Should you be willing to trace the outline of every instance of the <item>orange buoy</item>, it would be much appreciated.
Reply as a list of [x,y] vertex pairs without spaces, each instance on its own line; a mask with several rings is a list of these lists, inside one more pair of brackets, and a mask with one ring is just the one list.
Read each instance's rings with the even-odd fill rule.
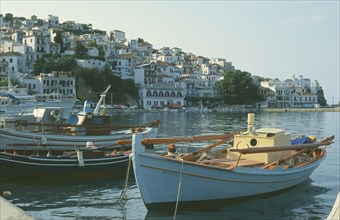
[[169,144],[168,148],[168,152],[175,153],[176,151],[176,146],[173,144]]

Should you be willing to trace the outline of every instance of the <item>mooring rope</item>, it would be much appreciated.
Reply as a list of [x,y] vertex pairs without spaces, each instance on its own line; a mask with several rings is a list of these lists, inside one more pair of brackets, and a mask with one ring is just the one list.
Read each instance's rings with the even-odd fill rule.
[[182,180],[183,170],[183,166],[184,160],[181,158],[177,158],[181,160],[181,168],[179,182],[177,195],[175,209],[173,220],[177,219],[176,218],[178,206],[179,200],[180,191],[181,187]]
[[125,185],[122,191],[120,197],[119,195],[118,201],[120,201],[122,199],[126,192],[127,188],[129,175],[131,163],[131,158],[129,157],[128,167],[127,170],[125,182]]

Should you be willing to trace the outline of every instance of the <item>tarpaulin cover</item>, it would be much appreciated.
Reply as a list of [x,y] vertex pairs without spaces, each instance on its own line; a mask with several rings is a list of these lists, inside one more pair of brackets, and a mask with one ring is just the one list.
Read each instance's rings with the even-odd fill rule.
[[301,137],[291,140],[291,144],[293,145],[300,144],[305,144],[312,143],[309,137],[308,136],[305,136]]

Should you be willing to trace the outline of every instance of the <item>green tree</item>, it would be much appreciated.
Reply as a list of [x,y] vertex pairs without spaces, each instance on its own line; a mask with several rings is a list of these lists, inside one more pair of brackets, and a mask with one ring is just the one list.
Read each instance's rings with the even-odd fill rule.
[[263,99],[260,93],[259,87],[254,84],[250,73],[237,70],[232,71],[224,72],[224,79],[217,84],[217,85],[221,92],[224,98],[225,103],[230,104],[254,104],[259,101]]
[[6,13],[4,17],[4,21],[11,22],[13,21],[13,14],[9,13]]
[[57,31],[56,34],[56,36],[54,38],[55,43],[58,43],[60,46],[60,52],[63,53],[64,51],[64,47],[63,42],[62,33],[61,31]]
[[61,56],[57,54],[45,54],[43,57],[37,60],[36,61],[34,65],[34,71],[35,75],[45,72],[45,73],[49,73],[53,71],[71,71],[75,68],[76,64],[76,61],[74,57],[69,55],[65,55]]
[[85,58],[87,55],[87,50],[84,45],[80,42],[77,42],[76,45],[75,52],[75,56],[78,58]]
[[[138,90],[134,84],[133,80],[123,80],[117,76],[113,76],[109,65],[106,65],[103,70],[94,69],[90,69],[78,67],[73,71],[77,78],[77,82],[83,82],[80,86],[84,87],[84,84],[88,86],[88,90],[94,91],[89,95],[96,94],[97,99],[99,98],[99,94],[104,91],[109,84],[111,84],[111,88],[108,92],[108,94],[106,97],[106,102],[111,104],[111,95],[113,103],[122,104],[126,103],[128,99],[132,98],[133,99],[137,99],[138,95]],[[89,99],[88,94],[78,94],[77,92],[77,97],[82,100]],[[79,84],[77,83],[77,91],[81,91],[85,92],[83,88],[78,88]]]
[[322,88],[318,89],[317,92],[318,104],[321,106],[325,106],[327,105],[327,101],[324,96],[324,93]]

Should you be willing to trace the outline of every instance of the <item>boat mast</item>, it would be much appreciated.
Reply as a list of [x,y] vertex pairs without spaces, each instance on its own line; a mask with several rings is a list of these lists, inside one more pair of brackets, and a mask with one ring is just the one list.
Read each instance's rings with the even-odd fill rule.
[[99,112],[100,106],[101,106],[103,101],[106,96],[106,94],[111,87],[111,85],[109,85],[105,91],[99,96],[101,96],[97,104],[93,113],[94,114],[98,114]]

